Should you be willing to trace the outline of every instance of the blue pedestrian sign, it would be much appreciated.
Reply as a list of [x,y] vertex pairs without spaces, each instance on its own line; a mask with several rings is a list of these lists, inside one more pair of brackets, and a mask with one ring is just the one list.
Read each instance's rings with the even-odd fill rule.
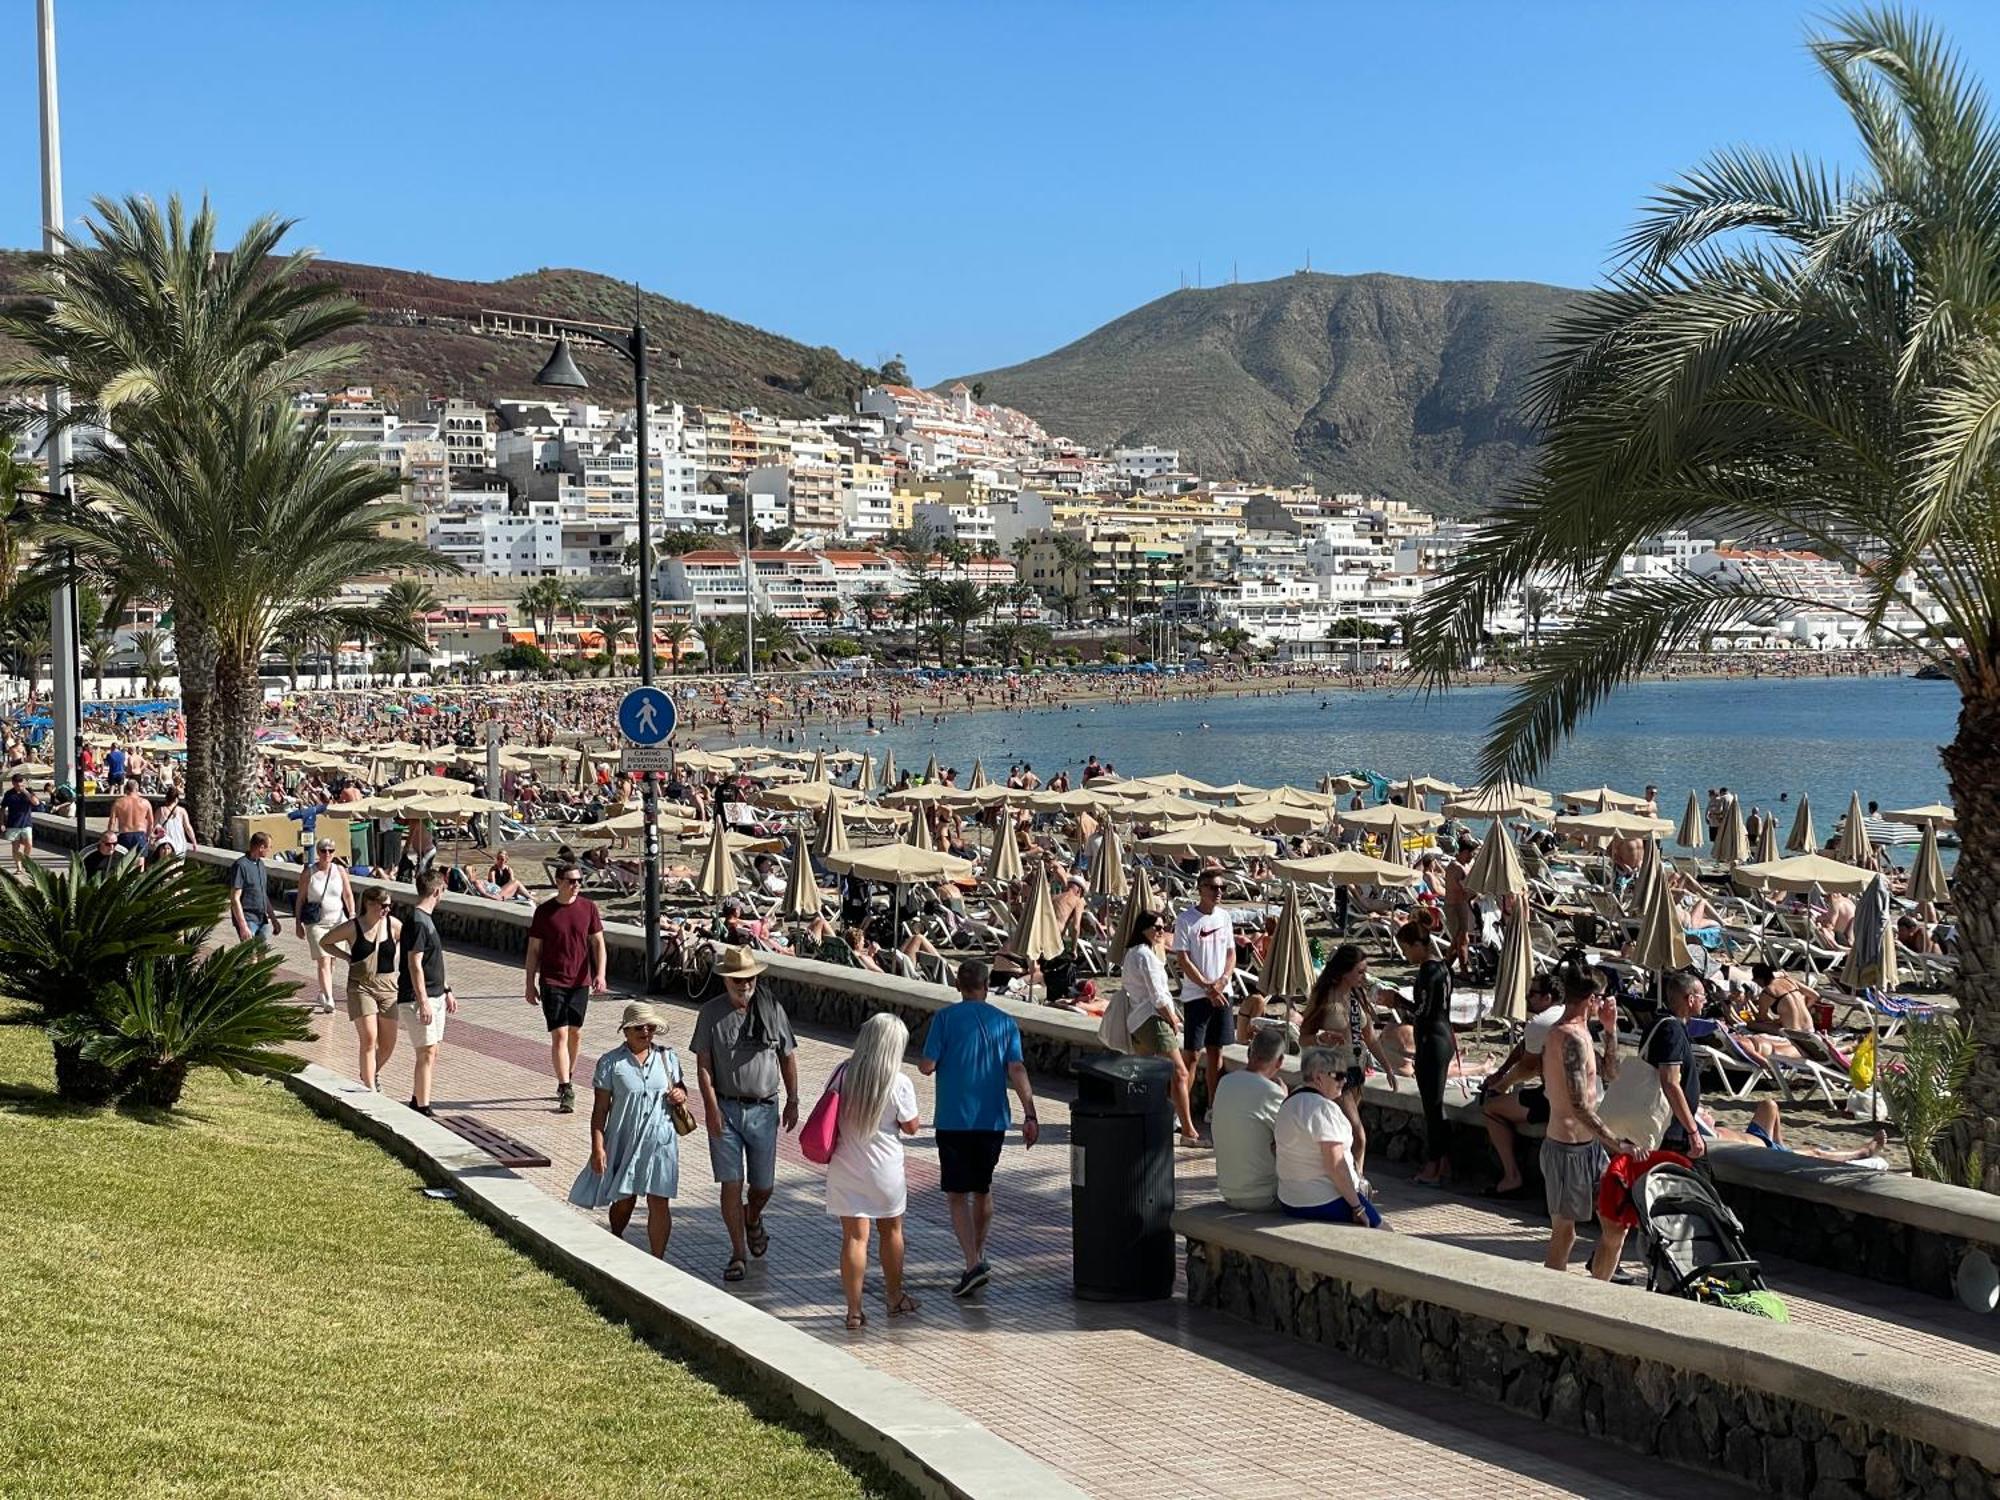
[[677,716],[675,705],[668,694],[655,687],[642,686],[627,693],[618,706],[618,720],[621,732],[626,740],[637,745],[651,746],[665,744],[674,732]]

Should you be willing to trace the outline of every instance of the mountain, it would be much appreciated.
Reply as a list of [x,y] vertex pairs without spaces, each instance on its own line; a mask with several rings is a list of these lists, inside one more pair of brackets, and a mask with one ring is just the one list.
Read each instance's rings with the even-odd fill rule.
[[[392,401],[416,401],[443,394],[482,400],[533,393],[532,380],[551,347],[546,337],[503,337],[488,313],[545,314],[630,329],[634,292],[630,285],[584,270],[544,269],[494,282],[458,280],[370,265],[324,260],[313,263],[313,274],[338,282],[365,307],[369,321],[347,336],[364,347],[345,378],[374,387]],[[829,349],[817,349],[657,294],[643,293],[640,308],[649,335],[652,399],[738,409],[749,405],[777,415],[809,416],[840,408],[877,374]],[[597,402],[609,407],[629,408],[632,398],[631,368],[620,356],[581,339],[572,346]],[[25,264],[20,252],[0,252],[0,299],[10,294]]]
[[982,398],[1022,409],[1053,432],[1102,447],[1150,442],[1183,450],[1184,462],[1205,476],[1271,482],[1311,481],[1328,492],[1375,492],[1449,514],[1478,513],[1531,462],[1535,436],[1519,413],[1526,384],[1539,362],[1541,340],[1576,294],[1556,287],[1516,282],[1434,282],[1381,274],[1348,276],[1302,273],[1277,280],[1176,292],[1126,314],[1061,349],[1028,362],[961,378],[983,384]]

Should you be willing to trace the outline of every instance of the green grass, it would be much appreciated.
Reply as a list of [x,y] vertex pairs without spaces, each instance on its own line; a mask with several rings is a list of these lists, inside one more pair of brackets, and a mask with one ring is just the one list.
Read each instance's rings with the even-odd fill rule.
[[52,1101],[46,1038],[29,1026],[0,1024],[0,1497],[319,1497],[838,1496],[896,1493],[883,1475],[865,1476],[811,1435],[760,1418],[696,1371],[651,1347],[450,1204],[422,1197],[418,1178],[375,1146],[314,1115],[276,1083],[198,1075],[171,1119],[69,1111]]

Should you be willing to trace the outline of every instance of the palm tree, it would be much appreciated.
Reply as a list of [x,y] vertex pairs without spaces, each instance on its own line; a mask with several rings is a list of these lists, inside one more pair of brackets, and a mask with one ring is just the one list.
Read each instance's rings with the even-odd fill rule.
[[955,627],[958,652],[961,659],[965,656],[968,630],[971,624],[985,613],[987,608],[986,597],[977,586],[966,580],[960,579],[942,585],[938,591],[937,606],[940,617]]
[[1000,624],[986,631],[985,642],[999,664],[1011,666],[1018,662],[1025,630],[1023,626]]
[[919,643],[935,651],[941,668],[949,667],[948,651],[958,636],[950,624],[940,621],[920,628],[918,634]]
[[[1475,656],[1484,619],[1543,570],[1573,585],[1583,602],[1494,723],[1480,767],[1485,775],[1531,775],[1593,707],[1655,660],[1716,630],[1768,622],[1803,609],[1841,614],[1931,660],[1960,689],[1958,734],[1943,754],[1958,814],[1959,1010],[1978,1053],[1966,1085],[1967,1115],[1939,1145],[1949,1175],[2000,1191],[2000,547],[2000,438],[1992,416],[2000,404],[2000,133],[1977,87],[1934,29],[1895,12],[1870,10],[1842,15],[1811,51],[1858,130],[1863,168],[1851,175],[1794,158],[1729,149],[1661,193],[1627,239],[1625,264],[1562,320],[1532,396],[1546,443],[1536,473],[1430,597],[1413,644],[1416,665],[1439,685]],[[1685,526],[1714,535],[1799,537],[1867,582],[1871,597],[1858,608],[1797,594],[1755,574],[1642,578],[1605,590],[1620,555],[1644,537]],[[1925,628],[1920,592],[1958,649]]]
[[558,579],[546,578],[535,581],[523,590],[519,597],[520,607],[532,623],[539,621],[541,638],[545,647],[554,637],[556,617],[565,607],[567,592]]
[[884,612],[890,601],[890,594],[879,585],[871,585],[857,592],[855,603],[864,627],[871,635],[876,630],[878,617]]
[[[727,623],[717,618],[701,622],[696,632],[702,643],[705,667],[708,672],[722,671],[729,660],[733,660],[731,630]],[[735,637],[735,643],[740,649],[740,630]]]
[[[319,423],[301,424],[288,402],[278,399],[217,407],[185,422],[147,424],[144,440],[99,450],[75,468],[81,492],[92,504],[46,520],[40,528],[52,541],[73,547],[77,572],[110,578],[123,597],[173,598],[182,677],[207,671],[213,694],[215,760],[189,755],[188,791],[198,830],[214,840],[248,804],[254,730],[263,717],[258,667],[275,633],[305,612],[317,616],[350,580],[375,573],[448,568],[425,544],[383,537],[379,523],[408,513],[388,499],[398,492],[397,476],[323,441]],[[398,623],[372,610],[377,638],[399,642]],[[189,660],[191,640],[212,652],[206,662]]]
[[115,641],[108,635],[100,633],[93,635],[85,642],[83,656],[96,688],[96,695],[101,699],[104,695],[104,680],[107,666],[115,648]]
[[379,601],[379,611],[383,620],[400,629],[403,639],[402,670],[406,681],[412,673],[414,651],[421,647],[428,657],[430,647],[427,616],[440,607],[439,597],[426,581],[416,578],[399,578],[392,581]]
[[135,632],[132,643],[136,659],[136,669],[143,679],[149,696],[157,697],[164,674],[164,636],[158,630],[148,629]]
[[769,612],[758,612],[754,620],[756,654],[761,664],[790,659],[800,648],[799,636],[790,621],[779,615]]
[[829,631],[837,629],[847,613],[838,596],[830,596],[819,601],[817,610]]
[[656,626],[656,634],[668,647],[672,674],[678,675],[686,645],[694,636],[695,632],[688,622],[681,620],[669,620]]

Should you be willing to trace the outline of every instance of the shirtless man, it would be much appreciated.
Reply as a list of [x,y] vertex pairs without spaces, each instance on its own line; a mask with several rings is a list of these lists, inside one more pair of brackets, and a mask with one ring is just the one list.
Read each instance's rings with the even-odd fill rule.
[[[1445,881],[1444,900],[1447,930],[1451,941],[1449,960],[1462,975],[1469,967],[1469,947],[1474,922],[1473,895],[1466,883],[1476,856],[1477,845],[1468,835],[1460,835],[1452,858],[1445,863]],[[1497,829],[1492,836],[1502,836]]]
[[[1632,1151],[1632,1143],[1615,1138],[1597,1114],[1600,1069],[1605,1078],[1616,1076],[1616,999],[1600,998],[1600,981],[1594,972],[1566,966],[1559,977],[1563,998],[1562,1017],[1548,1035],[1544,1048],[1543,1078],[1550,1110],[1540,1161],[1552,1226],[1545,1267],[1566,1271],[1578,1224],[1595,1213],[1597,1187],[1611,1153]],[[1588,1265],[1592,1275],[1607,1282],[1617,1268],[1626,1228],[1599,1217],[1599,1240]],[[1594,1052],[1588,1025],[1595,1007],[1604,1033],[1602,1059]]]
[[123,783],[122,794],[112,803],[109,813],[109,825],[121,847],[143,858],[148,851],[150,831],[154,821],[154,811],[150,802],[139,792],[139,783],[136,778],[129,778]]

